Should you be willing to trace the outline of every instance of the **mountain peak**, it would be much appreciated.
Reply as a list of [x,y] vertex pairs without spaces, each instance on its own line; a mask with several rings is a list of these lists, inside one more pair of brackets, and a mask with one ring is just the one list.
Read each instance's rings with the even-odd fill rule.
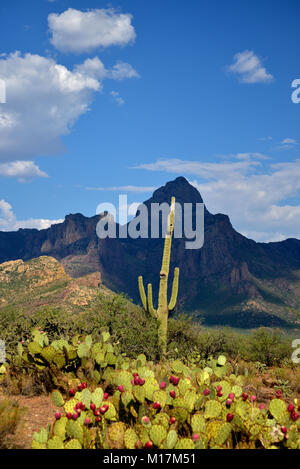
[[151,203],[153,202],[160,203],[165,202],[173,196],[175,197],[177,202],[182,203],[188,202],[193,203],[203,203],[203,199],[198,191],[194,186],[190,184],[186,178],[179,176],[175,180],[167,182],[165,185],[157,189],[153,194],[152,198],[147,201]]

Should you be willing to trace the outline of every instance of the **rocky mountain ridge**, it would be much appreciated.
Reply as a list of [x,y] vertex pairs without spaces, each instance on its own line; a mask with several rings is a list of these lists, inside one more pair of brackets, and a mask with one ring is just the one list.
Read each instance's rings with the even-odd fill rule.
[[[209,324],[227,324],[243,327],[255,327],[259,325],[282,326],[293,324],[297,321],[296,316],[289,308],[300,309],[300,241],[294,238],[275,243],[258,243],[243,236],[232,227],[229,217],[223,214],[212,214],[205,208],[205,238],[203,247],[198,250],[185,250],[185,239],[174,239],[172,249],[171,270],[175,266],[180,266],[180,284],[179,297],[181,301],[180,309],[191,312]],[[89,218],[79,214],[67,215],[64,222],[41,231],[28,229],[9,233],[0,231],[0,262],[17,259],[27,260],[43,255],[52,256],[62,263],[69,275],[77,277],[97,271],[101,273],[103,284],[115,291],[122,291],[128,294],[134,301],[138,301],[137,278],[140,274],[144,276],[144,281],[153,283],[154,299],[156,298],[163,245],[163,239],[98,239],[96,232],[96,225],[101,217],[97,216]],[[156,190],[151,198],[144,203],[149,207],[153,203],[170,202],[172,196],[176,196],[176,202],[181,204],[188,203],[194,204],[203,202],[201,195],[185,178],[180,177]]]

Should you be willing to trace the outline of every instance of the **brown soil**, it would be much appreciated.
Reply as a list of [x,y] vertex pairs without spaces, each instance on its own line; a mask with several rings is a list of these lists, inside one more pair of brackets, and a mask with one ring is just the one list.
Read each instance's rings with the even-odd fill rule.
[[61,410],[55,407],[52,402],[51,397],[47,396],[23,397],[25,396],[7,396],[3,394],[0,394],[0,400],[8,399],[18,401],[19,405],[25,409],[23,420],[16,432],[10,439],[10,444],[13,448],[24,449],[30,449],[33,435],[33,433],[48,425],[53,423],[55,412]]

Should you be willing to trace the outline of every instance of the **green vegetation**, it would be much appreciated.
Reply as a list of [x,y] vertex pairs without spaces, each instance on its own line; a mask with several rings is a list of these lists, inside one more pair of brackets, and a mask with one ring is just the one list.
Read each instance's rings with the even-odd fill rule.
[[[139,280],[144,309],[135,305],[124,296],[115,294],[104,288],[98,288],[98,279],[92,278],[97,286],[90,286],[91,277],[71,281],[55,260],[46,258],[25,266],[19,262],[7,265],[0,271],[5,283],[13,287],[6,298],[15,298],[1,310],[0,321],[1,339],[5,340],[7,355],[5,364],[0,367],[0,389],[3,394],[32,396],[51,393],[54,405],[60,408],[51,424],[33,434],[32,449],[152,449],[268,449],[283,448],[300,449],[300,403],[296,400],[300,392],[300,367],[291,362],[291,339],[280,330],[261,328],[249,334],[240,334],[229,328],[207,329],[190,317],[180,314],[169,318],[169,311],[175,307],[178,290],[178,270],[174,278],[171,302],[166,301],[174,214],[171,209],[167,238],[165,243],[157,312],[153,308],[152,287],[148,285],[148,299],[145,294],[142,279]],[[18,428],[23,410],[8,398],[0,404],[0,446],[10,446],[11,436]],[[14,293],[15,284],[17,289],[27,286],[25,307],[18,309],[21,292]],[[56,305],[55,298],[65,297],[76,299],[75,307],[65,308],[63,300]],[[36,267],[46,268],[47,273],[39,276]],[[48,303],[44,303],[46,297],[53,299]],[[37,300],[37,295],[41,295],[41,305]]]
[[[78,343],[76,336],[71,344],[61,340],[49,345],[46,336],[35,330],[34,339],[24,351],[19,347],[19,354],[26,360],[31,356],[37,366],[49,366],[54,363],[69,374],[69,387],[64,396],[57,390],[52,393],[53,403],[62,410],[57,412],[53,424],[33,434],[32,449],[149,449],[153,448],[168,449],[253,449],[300,448],[300,416],[297,411],[297,401],[288,405],[281,399],[282,391],[267,405],[257,402],[257,396],[243,391],[246,380],[245,375],[235,375],[233,367],[222,354],[216,359],[209,359],[205,365],[185,364],[179,360],[160,363],[148,362],[145,355],[141,354],[133,360],[121,354],[110,341],[110,335],[103,331],[100,342],[94,343],[89,335]],[[81,366],[89,369],[89,382],[73,377],[69,367],[77,357],[81,358]]]

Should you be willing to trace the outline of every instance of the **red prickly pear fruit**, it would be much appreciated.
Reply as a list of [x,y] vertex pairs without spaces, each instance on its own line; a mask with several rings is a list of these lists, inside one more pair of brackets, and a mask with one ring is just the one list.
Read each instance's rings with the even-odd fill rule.
[[135,383],[134,378],[133,380],[132,378],[131,383],[134,387]]
[[256,397],[255,395],[251,395],[251,399],[250,397],[251,401],[251,402],[255,402],[257,398]]
[[143,416],[145,417],[141,417],[143,418],[141,419],[144,424],[148,424],[150,421],[149,417],[147,416]]
[[72,419],[76,421],[78,419],[79,415],[78,413],[74,413],[72,416]]
[[165,381],[163,381],[159,384],[161,385],[159,385],[161,390],[165,389],[167,385]]
[[96,420],[97,423],[101,421],[101,416],[97,416],[95,420]]
[[140,380],[139,376],[135,376],[133,382],[134,380],[134,384],[136,385],[139,385],[140,381]]
[[106,392],[105,394],[104,392],[103,399],[106,400],[107,400],[109,396],[110,395]]
[[176,396],[176,392],[173,390],[169,392],[170,397],[174,399],[175,399]]
[[195,433],[195,435],[194,433],[192,438],[195,442],[196,441],[199,439],[199,434]]
[[133,373],[132,375],[134,378],[139,376],[139,374],[137,373]]
[[102,415],[106,413],[109,407],[108,405],[103,405],[100,409],[99,408],[100,412]]
[[259,405],[259,409],[262,410],[264,410],[266,406],[264,405],[266,404],[262,403]]
[[203,394],[204,396],[208,396],[210,393],[210,391],[207,387],[205,390],[204,388]]
[[289,404],[287,408],[287,409],[289,412],[293,412],[295,408],[296,407],[292,404]]
[[96,405],[93,403],[90,404],[90,409],[93,411],[97,410],[96,409]]
[[283,396],[283,392],[281,390],[277,390],[276,392],[276,396],[277,398],[281,398]]
[[122,394],[124,391],[124,387],[125,386],[121,385],[119,387],[118,385],[118,389]]
[[146,448],[144,449],[150,449],[154,446],[153,445],[152,441],[147,441],[144,447]]
[[141,440],[138,440],[135,445],[136,449],[141,449],[143,445]]
[[55,419],[58,420],[61,418],[61,413],[60,412],[56,412],[55,415]]
[[83,389],[86,389],[88,385],[86,384],[88,383],[84,382],[81,384]]
[[176,418],[174,417],[170,417],[169,422],[170,425],[175,423],[176,422]]
[[226,402],[226,406],[229,407],[230,407],[233,401],[231,400],[233,399],[227,399]]
[[242,395],[243,402],[244,400],[245,402],[248,398],[248,394],[244,392]]
[[154,402],[153,404],[153,408],[156,409],[160,409],[161,408],[161,404],[158,402]]
[[140,379],[139,384],[141,386],[143,386],[145,383],[145,379]]
[[218,385],[216,388],[217,393],[218,392],[221,392],[222,390],[222,386]]
[[181,379],[177,377],[173,375],[172,375],[169,380],[170,380],[170,381],[173,385],[177,386],[180,380]]
[[296,422],[299,418],[300,416],[297,412],[293,411],[291,414],[291,417],[294,422]]
[[81,391],[83,390],[82,384],[79,384],[78,386],[78,390]]
[[68,420],[72,419],[72,413],[68,412],[67,414],[66,412],[66,416]]
[[232,413],[228,413],[226,419],[229,424],[232,420],[233,420],[234,416]]
[[222,397],[223,395],[222,391],[218,391],[217,393],[217,397]]
[[72,396],[74,396],[76,393],[75,389],[73,388],[72,387],[69,391],[69,395]]
[[287,428],[284,426],[281,427],[281,432],[284,434],[288,433],[287,432]]
[[89,425],[91,422],[90,418],[86,417],[88,418],[85,418],[84,425]]
[[101,415],[100,410],[95,410],[94,412],[94,416],[96,416],[96,417]]
[[229,393],[228,396],[228,398],[232,400],[233,402],[235,395],[234,393]]

